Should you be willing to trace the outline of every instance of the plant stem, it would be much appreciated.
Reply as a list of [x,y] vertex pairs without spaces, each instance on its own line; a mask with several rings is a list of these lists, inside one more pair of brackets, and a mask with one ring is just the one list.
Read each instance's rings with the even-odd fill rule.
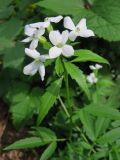
[[68,74],[65,67],[63,60],[63,57],[61,60],[63,65],[64,71],[64,78],[66,90],[67,102],[68,107],[70,107],[70,102],[69,99],[70,101],[69,89],[69,85]]
[[58,96],[58,98],[60,102],[62,107],[66,114],[69,119],[70,117],[70,115],[67,109],[67,108],[63,102],[60,96]]

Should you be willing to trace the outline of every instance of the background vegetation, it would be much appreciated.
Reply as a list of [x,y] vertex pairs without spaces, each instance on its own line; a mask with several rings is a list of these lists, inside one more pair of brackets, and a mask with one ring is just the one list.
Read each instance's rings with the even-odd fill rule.
[[[54,160],[120,160],[120,115],[119,111],[120,107],[120,45],[120,0],[40,0],[0,0],[0,90],[1,104],[4,103],[7,107],[7,114],[17,132],[19,132],[21,128],[27,128],[27,135],[24,140],[20,140],[6,148],[7,149],[41,148],[37,153],[40,156],[35,159],[45,160],[49,159]],[[31,77],[23,75],[23,67],[29,62],[29,58],[26,58],[24,52],[24,45],[20,42],[23,38],[24,26],[27,24],[39,21],[43,21],[45,17],[56,16],[59,15],[71,15],[76,24],[81,18],[85,17],[87,20],[88,27],[94,31],[96,36],[92,38],[85,39],[81,38],[77,39],[79,43],[75,44],[75,49],[88,49],[107,59],[110,63],[110,65],[103,65],[103,69],[100,71],[99,76],[100,80],[98,84],[88,89],[92,98],[90,101],[87,97],[70,77],[70,102],[73,107],[72,110],[70,108],[71,117],[67,116],[61,106],[67,104],[64,84],[61,86],[61,80],[57,80],[56,72],[60,75],[61,67],[57,64],[51,63],[45,64],[47,65],[45,82],[41,82],[39,75]],[[88,61],[83,63],[75,63],[86,75],[90,73],[89,66],[91,63],[88,58]],[[77,80],[76,75],[71,74],[73,79]],[[36,125],[36,118],[39,113],[39,119]],[[2,149],[8,145],[9,144],[3,144]],[[59,28],[61,31],[62,25],[60,22]],[[43,107],[46,111],[42,110]],[[54,65],[55,67],[53,72]]]

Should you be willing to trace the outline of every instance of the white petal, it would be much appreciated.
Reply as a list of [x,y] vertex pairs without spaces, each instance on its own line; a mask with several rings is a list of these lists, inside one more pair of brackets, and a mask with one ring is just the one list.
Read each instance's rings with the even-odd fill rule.
[[69,34],[69,38],[71,41],[75,41],[75,39],[76,39],[78,35],[75,31],[71,31]]
[[25,42],[26,43],[31,41],[32,39],[32,37],[29,37],[25,39],[20,42]]
[[87,76],[87,78],[88,82],[92,84],[97,83],[98,80],[94,73],[89,73],[91,74]]
[[93,36],[95,36],[93,31],[91,30],[87,30],[89,29],[85,30],[81,30],[79,34],[79,36],[86,38]]
[[36,30],[36,28],[32,28],[30,25],[26,25],[25,27],[25,31],[24,31],[26,35],[31,36],[33,35]]
[[62,49],[55,46],[53,47],[49,50],[49,54],[50,58],[55,58],[61,55],[62,51]]
[[64,27],[71,30],[75,30],[75,26],[72,20],[69,16],[68,16],[64,18]]
[[63,16],[57,16],[55,17],[49,17],[48,16],[47,21],[57,23],[63,19]]
[[39,38],[41,36],[45,33],[45,29],[42,27],[40,28],[36,31],[35,36]]
[[41,55],[40,58],[41,62],[45,62],[46,59],[50,59],[50,56],[48,55]]
[[42,28],[47,28],[48,27],[50,23],[48,22],[39,22],[35,23],[29,25],[32,27],[39,28],[44,27]]
[[26,55],[27,55],[32,58],[35,59],[41,58],[40,57],[40,53],[35,50],[29,49],[30,48],[25,48],[25,51]]
[[72,46],[68,45],[64,45],[62,49],[62,54],[67,57],[69,57],[73,55],[74,55],[74,50]]
[[40,63],[39,66],[39,73],[41,77],[42,82],[44,80],[45,72],[45,67],[43,63]]
[[59,31],[51,31],[49,35],[49,38],[53,45],[59,45],[57,44],[62,43],[62,37]]
[[35,49],[37,48],[38,44],[38,39],[33,39],[30,45],[30,49],[34,50]]
[[103,68],[102,65],[97,64],[95,65],[96,69],[100,69]]
[[97,68],[93,65],[91,65],[88,67],[92,70],[95,70]]
[[62,34],[62,44],[65,44],[67,41],[69,36],[69,32],[66,30],[67,31],[63,31]]
[[35,61],[31,63],[24,67],[23,72],[25,75],[32,75],[36,74],[36,73],[38,69],[38,64],[35,63]]
[[86,19],[84,17],[83,20],[82,18],[76,27],[77,28],[79,28],[81,30],[86,30],[87,28],[86,23]]
[[92,31],[93,30],[87,29],[86,23],[86,19],[84,18],[78,23],[79,24],[75,27],[80,29],[79,36],[87,38],[88,37],[94,36],[94,32]]

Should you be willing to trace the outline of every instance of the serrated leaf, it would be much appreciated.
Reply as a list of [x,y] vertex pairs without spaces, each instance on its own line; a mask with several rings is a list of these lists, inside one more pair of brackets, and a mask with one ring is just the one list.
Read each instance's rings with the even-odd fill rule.
[[35,127],[34,126],[33,131],[29,132],[34,136],[36,136],[41,138],[42,139],[50,139],[54,141],[55,139],[56,141],[56,136],[54,132],[48,128],[42,127]]
[[86,94],[90,99],[90,95],[87,83],[86,84],[86,79],[82,71],[75,65],[69,62],[64,61],[64,64],[66,69],[68,73],[71,77],[71,78],[75,80],[80,87]]
[[48,87],[46,92],[41,98],[40,102],[39,113],[37,121],[37,124],[40,124],[45,117],[49,111],[53,106],[58,96],[60,89],[62,81],[61,77],[60,79],[59,79],[55,81]]
[[95,116],[107,118],[111,119],[118,120],[120,119],[120,112],[116,109],[100,104],[102,105],[99,104],[99,107],[98,104],[92,104],[90,105],[89,105],[83,109],[85,111]]
[[41,160],[48,160],[55,151],[56,147],[57,147],[57,143],[56,142],[52,142],[46,149],[43,153],[40,159]]
[[[119,11],[120,5],[120,1],[118,0],[99,0],[95,0],[92,4],[92,5],[88,3],[87,4],[88,7],[86,7],[86,1],[76,0],[66,0],[61,3],[61,1],[57,0],[43,0],[38,3],[38,5],[45,8],[53,11],[56,13],[64,15],[71,15],[73,16],[76,23],[78,23],[79,22],[81,18],[87,18],[88,21],[87,22],[88,27],[93,30],[98,37],[103,38],[106,40],[111,41],[119,41],[120,39],[120,31],[119,33],[120,27],[120,9]],[[72,13],[71,11],[72,9]]]
[[[38,109],[38,107],[40,102],[38,100],[40,97],[40,90],[39,88],[39,92],[33,88],[33,89],[30,93],[29,90],[29,85],[25,83],[19,82],[14,82],[12,83],[11,84],[11,88],[10,86],[7,96],[6,94],[6,98],[10,106],[10,113],[12,114],[12,118],[13,124],[15,128],[18,128],[25,125],[32,117],[35,111],[36,113]],[[37,91],[37,95],[36,97],[36,93]]]
[[83,125],[83,127],[85,130],[88,137],[92,140],[96,139],[95,138],[94,128],[93,125],[94,127],[92,117],[87,113],[82,110],[78,113],[80,118],[80,119]]
[[70,14],[71,16],[71,11],[72,9],[72,14],[73,14],[79,11],[83,6],[83,1],[81,0],[68,0],[62,1],[62,3],[58,0],[43,0],[45,1],[41,1],[36,4],[38,5],[45,8],[49,9],[57,13],[64,14],[64,15],[68,15]]
[[120,138],[120,128],[114,128],[116,129],[112,129],[112,130],[107,132],[96,141],[100,144],[102,144],[111,143],[115,141]]
[[21,149],[28,148],[33,148],[41,146],[43,146],[50,143],[52,141],[48,140],[50,141],[44,139],[44,140],[40,138],[36,137],[31,137],[23,139],[22,139],[15,142],[4,149],[5,150]]
[[89,50],[85,50],[82,49],[75,51],[75,56],[77,56],[77,58],[73,59],[72,62],[85,62],[89,61],[101,63],[109,64],[109,62],[107,60],[93,52]]

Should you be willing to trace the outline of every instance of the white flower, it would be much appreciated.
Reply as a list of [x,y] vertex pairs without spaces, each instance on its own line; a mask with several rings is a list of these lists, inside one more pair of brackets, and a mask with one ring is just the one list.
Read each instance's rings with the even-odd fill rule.
[[69,16],[68,16],[64,18],[64,27],[71,30],[69,37],[71,41],[74,41],[78,36],[87,38],[88,37],[94,36],[94,32],[92,30],[88,29],[87,28],[86,23],[86,19],[85,18],[81,19],[79,23],[78,22],[77,26],[75,26],[72,20]]
[[60,15],[60,16],[53,17],[49,17],[45,18],[45,22],[50,22],[48,23],[52,22],[56,23],[60,22],[63,18],[64,17]]
[[30,47],[30,49],[34,49],[37,48],[39,40],[40,37],[45,33],[45,29],[42,27],[38,29],[35,28],[30,26],[31,25],[26,25],[25,28],[25,35],[26,35],[29,37],[21,41],[26,43],[31,42]]
[[49,17],[45,18],[45,21],[43,22],[39,22],[31,24],[29,25],[32,27],[39,28],[44,27],[42,28],[47,28],[50,24],[51,22],[58,23],[62,18],[63,20],[63,16],[58,16],[56,17]]
[[59,31],[51,31],[49,35],[49,38],[51,42],[54,46],[55,47],[53,47],[49,50],[49,54],[50,58],[55,58],[61,55],[61,54],[66,57],[69,57],[73,55],[74,54],[74,50],[72,46],[66,44],[66,43],[68,39],[69,34],[68,31],[63,31],[61,35]]
[[95,75],[94,73],[89,73],[91,74],[87,76],[87,79],[89,83],[93,84],[97,83],[98,79]]
[[98,64],[95,64],[95,67],[94,65],[90,65],[89,68],[92,70],[98,70],[102,68],[102,66]]
[[40,53],[35,50],[30,50],[32,49],[25,48],[25,51],[26,55],[27,55],[32,58],[34,59],[34,61],[26,66],[24,67],[23,72],[25,75],[33,75],[37,73],[37,71],[38,71],[41,77],[42,82],[44,80],[45,72],[45,67],[43,61],[44,63],[46,59],[49,59],[49,56],[47,55],[40,55]]

